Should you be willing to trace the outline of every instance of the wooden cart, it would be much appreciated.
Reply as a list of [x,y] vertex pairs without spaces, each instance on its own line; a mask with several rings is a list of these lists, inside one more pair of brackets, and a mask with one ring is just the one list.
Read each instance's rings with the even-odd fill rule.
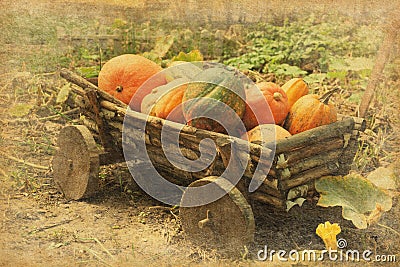
[[[245,168],[245,172],[239,183],[220,199],[209,204],[197,207],[181,208],[179,214],[184,232],[191,241],[197,244],[211,243],[222,248],[239,249],[253,240],[255,229],[255,224],[250,200],[254,200],[267,204],[284,211],[290,201],[300,197],[304,197],[315,191],[313,184],[316,179],[328,175],[344,175],[348,173],[358,147],[357,141],[360,131],[365,130],[365,120],[357,118],[342,116],[337,122],[307,131],[277,142],[272,167],[263,174],[265,179],[259,188],[250,194],[247,189],[256,167],[260,163],[260,153],[268,148],[268,146],[251,143],[249,153],[237,153],[237,157],[246,157],[248,164]],[[211,138],[216,144],[218,155],[212,165],[200,172],[191,173],[180,170],[169,163],[161,147],[160,135],[162,126],[177,127],[176,123],[136,112],[126,113],[127,106],[96,87],[96,85],[64,68],[60,75],[73,84],[74,102],[82,111],[81,125],[67,125],[61,131],[58,138],[58,149],[53,159],[54,180],[65,198],[78,200],[90,196],[98,190],[98,176],[99,166],[125,161],[122,149],[122,129],[125,116],[130,116],[132,130],[142,131],[138,126],[146,122],[145,143],[153,164],[166,179],[180,185],[194,187],[214,182],[224,170],[230,154],[230,150],[232,142],[246,142],[226,135],[185,126],[181,129],[179,145],[183,155],[190,159],[194,159],[199,156],[199,142],[205,138]],[[231,184],[227,181],[214,183],[222,191]],[[138,140],[123,140],[133,145]],[[183,193],[182,201],[192,196]]]

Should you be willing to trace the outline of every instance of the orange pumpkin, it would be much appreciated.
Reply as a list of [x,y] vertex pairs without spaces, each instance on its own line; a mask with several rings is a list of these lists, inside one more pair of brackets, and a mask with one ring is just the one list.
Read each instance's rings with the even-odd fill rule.
[[309,92],[309,88],[307,84],[305,83],[303,79],[299,78],[293,78],[285,83],[282,87],[282,88],[285,92],[288,98],[288,102],[289,108],[290,109],[297,100],[301,97],[308,94]]
[[[98,76],[98,87],[118,99],[127,104],[131,102],[132,98],[135,94],[135,98],[130,105],[133,110],[140,111],[140,105],[144,96],[151,92],[152,89],[158,86],[166,83],[165,77],[162,73],[149,80],[148,79],[163,69],[154,62],[140,55],[128,54],[124,54],[119,56],[118,56],[111,59],[104,64]],[[142,85],[142,88],[138,92],[138,90]]]
[[260,143],[266,143],[290,137],[291,135],[288,131],[281,127],[281,126],[273,124],[263,124],[257,126],[246,133],[242,136],[242,139],[248,140],[250,142],[262,144]]
[[189,85],[187,84],[182,85],[170,90],[157,101],[150,112],[150,115],[165,119],[169,118],[168,119],[176,122],[185,123],[182,106],[182,99],[186,88]]
[[328,92],[321,97],[315,94],[307,95],[300,98],[292,107],[285,122],[284,126],[292,135],[323,125],[329,124],[337,121],[337,111],[335,107],[332,103],[329,103],[329,99],[331,96],[337,89],[335,89]]
[[[288,104],[288,100],[286,94],[279,85],[272,82],[262,82],[251,87],[246,90],[246,109],[243,118],[243,122],[247,130],[251,129],[258,125],[271,123],[280,124],[284,121],[288,113],[289,109]],[[268,105],[269,109],[265,106],[265,100]]]

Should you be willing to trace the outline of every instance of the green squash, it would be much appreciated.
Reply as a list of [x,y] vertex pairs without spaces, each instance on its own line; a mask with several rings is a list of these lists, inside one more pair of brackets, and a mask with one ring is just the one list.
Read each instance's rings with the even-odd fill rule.
[[189,125],[198,128],[218,132],[233,132],[241,121],[245,110],[245,92],[243,83],[237,72],[224,68],[219,67],[217,68],[210,68],[199,73],[187,87],[182,100],[183,106],[183,113]]

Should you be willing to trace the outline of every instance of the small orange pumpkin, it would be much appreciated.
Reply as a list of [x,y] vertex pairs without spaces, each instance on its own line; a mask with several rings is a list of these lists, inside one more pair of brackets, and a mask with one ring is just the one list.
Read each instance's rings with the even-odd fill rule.
[[[118,56],[111,59],[104,64],[98,76],[98,87],[126,104],[129,104],[132,98],[137,92],[140,87],[151,77],[162,70],[162,68],[154,62],[140,55],[128,54],[124,54],[119,56]],[[151,92],[152,89],[158,86],[166,83],[165,76],[161,74],[145,84],[145,85],[135,97],[135,101],[132,101],[131,106],[133,110],[139,111],[141,102],[144,96]]]
[[250,142],[262,144],[262,143],[266,143],[286,138],[291,136],[291,134],[281,126],[273,124],[261,124],[252,129],[243,135],[242,134],[242,139],[247,140]]
[[188,84],[184,84],[170,90],[157,101],[150,112],[150,115],[165,119],[169,118],[168,119],[176,122],[185,123],[182,106],[182,99],[185,91]]
[[308,94],[309,92],[309,88],[302,78],[293,78],[286,82],[282,87],[282,88],[285,92],[288,98],[288,102],[289,108],[290,109],[297,100],[301,97]]
[[292,107],[285,122],[284,128],[288,130],[292,135],[323,125],[329,124],[337,121],[337,111],[335,107],[332,103],[329,103],[329,99],[331,96],[338,89],[334,89],[329,91],[321,97],[315,94],[307,95],[300,98]]
[[[266,124],[270,123],[281,124],[285,119],[287,115],[289,110],[288,103],[288,99],[285,93],[280,86],[275,83],[271,82],[261,82],[255,85],[246,90],[246,109],[243,118],[243,122],[247,130],[249,130],[260,124]],[[265,104],[265,100],[269,106],[269,111]]]

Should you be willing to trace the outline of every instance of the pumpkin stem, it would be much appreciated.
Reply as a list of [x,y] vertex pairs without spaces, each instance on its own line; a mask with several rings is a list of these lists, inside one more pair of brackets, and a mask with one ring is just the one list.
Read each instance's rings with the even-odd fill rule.
[[277,101],[280,101],[282,98],[282,94],[278,92],[276,92],[273,94],[273,98]]
[[120,85],[119,84],[116,88],[116,92],[121,93],[123,91],[123,87]]
[[335,88],[327,92],[318,99],[324,104],[327,105],[329,101],[330,98],[333,94],[334,93],[340,89],[341,88]]

